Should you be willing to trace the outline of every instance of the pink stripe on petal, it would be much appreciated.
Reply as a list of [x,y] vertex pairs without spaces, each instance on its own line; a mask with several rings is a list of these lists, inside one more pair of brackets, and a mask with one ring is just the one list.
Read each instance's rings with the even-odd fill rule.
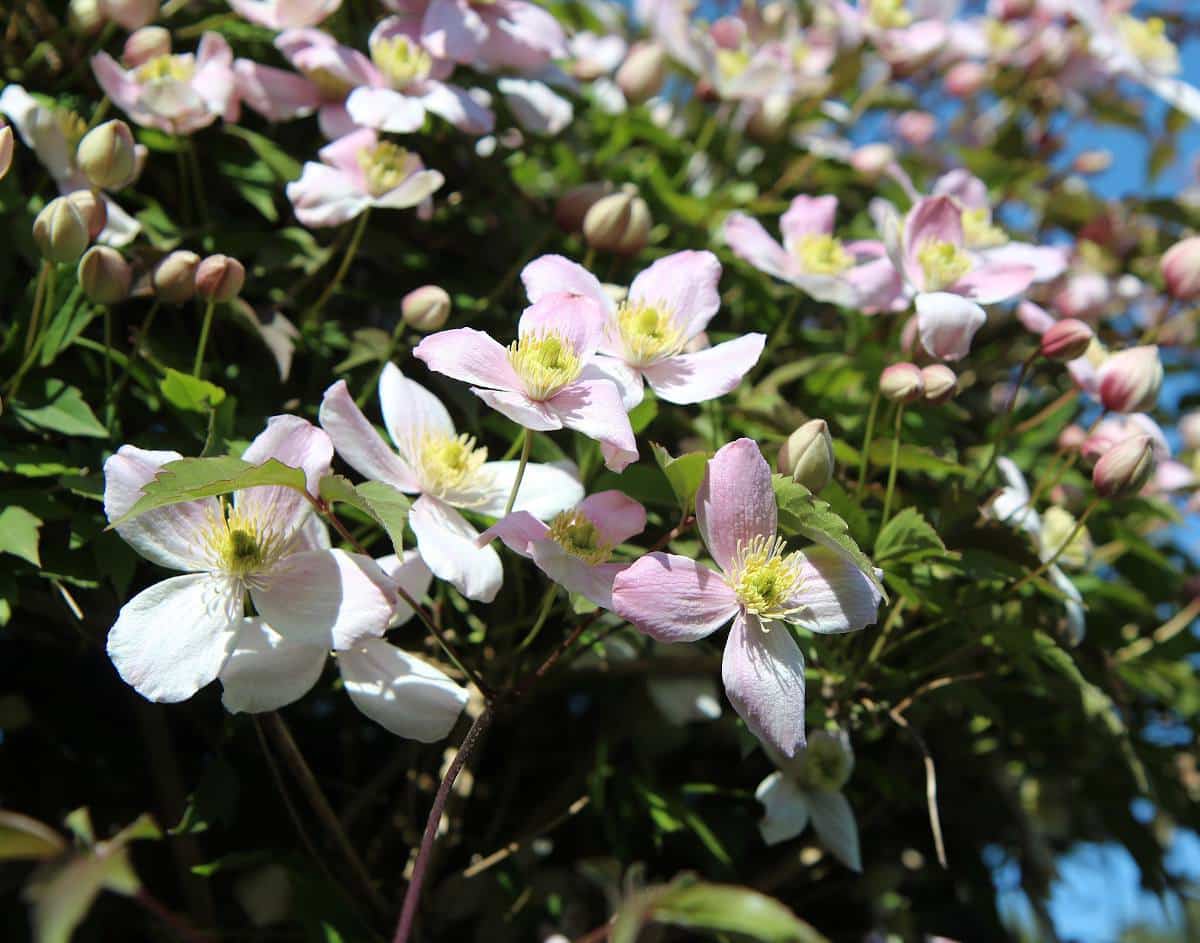
[[664,553],[653,553],[642,557],[615,577],[612,596],[614,611],[644,633],[662,642],[687,642],[704,638],[721,627],[738,613],[739,605],[733,592],[718,573],[685,557]]
[[785,624],[777,623],[761,624],[755,615],[740,615],[729,632],[722,660],[722,677],[729,700],[755,737],[790,759],[805,743],[805,687],[803,654]]
[[640,503],[619,491],[610,490],[591,495],[581,502],[577,509],[595,525],[603,541],[613,545],[623,543],[644,530],[646,522],[646,511]]
[[728,570],[735,557],[739,543],[743,545],[758,537],[773,538],[777,528],[777,509],[770,466],[762,456],[757,444],[749,438],[741,438],[722,447],[708,463],[707,469],[696,496],[696,512],[698,528],[712,557],[723,570]]
[[611,470],[620,472],[638,457],[636,441],[618,389],[612,382],[604,380],[576,382],[562,389],[543,405],[560,420],[562,424],[600,442],[606,466]]
[[766,334],[752,333],[695,353],[678,355],[642,368],[643,375],[660,399],[677,404],[691,404],[714,399],[732,391],[758,360],[765,344]]

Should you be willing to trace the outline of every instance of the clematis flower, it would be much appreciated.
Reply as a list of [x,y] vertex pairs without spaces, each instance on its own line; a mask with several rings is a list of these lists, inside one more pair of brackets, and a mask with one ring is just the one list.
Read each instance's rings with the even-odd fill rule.
[[[469,692],[433,666],[382,639],[366,635],[334,655],[346,691],[358,710],[396,735],[429,743],[443,738],[451,731],[469,697]],[[275,630],[261,618],[246,618],[239,627],[219,677],[223,687],[222,700],[228,711],[256,713],[274,710],[298,700],[316,684],[328,659],[329,647],[306,639],[293,637]],[[401,558],[393,554],[375,562],[415,600],[424,596],[433,577],[416,550],[406,551]],[[394,629],[410,620],[415,612],[401,599],[389,627]]]
[[360,125],[394,133],[406,133],[420,130],[427,113],[437,115],[464,132],[475,134],[489,133],[494,125],[494,117],[490,110],[480,105],[461,87],[445,82],[454,69],[454,63],[448,59],[434,56],[423,43],[418,24],[393,16],[381,21],[370,34],[369,45],[373,65],[369,82],[354,90],[346,101],[346,106],[352,120]]
[[603,341],[605,326],[604,310],[590,297],[562,293],[543,295],[522,313],[518,327],[518,339],[506,349],[484,332],[464,327],[426,336],[412,353],[434,371],[473,384],[470,391],[506,417],[531,430],[544,432],[568,427],[598,441],[607,466],[619,472],[637,458],[637,447],[619,388],[595,363],[597,351]]
[[[87,128],[86,122],[74,112],[60,107],[51,107],[40,104],[21,85],[9,84],[0,93],[0,110],[14,125],[26,145],[34,152],[53,179],[61,194],[68,194],[81,189],[91,189],[91,185],[76,163],[76,149]],[[106,225],[97,236],[97,241],[119,248],[131,243],[141,231],[141,225],[106,194],[102,193],[107,215]],[[141,144],[134,146],[140,162],[146,156],[146,148]]]
[[617,383],[627,410],[642,400],[644,382],[649,383],[660,398],[678,404],[691,404],[719,397],[735,388],[761,355],[766,337],[755,332],[696,352],[685,352],[719,310],[721,265],[711,252],[683,251],[661,258],[635,277],[624,302],[616,305],[592,273],[562,256],[546,255],[534,260],[521,272],[527,295],[536,307],[561,292],[592,301],[606,316],[594,366]]
[[803,656],[786,623],[797,624],[820,634],[855,631],[875,622],[881,595],[871,581],[847,558],[823,547],[787,554],[785,541],[777,535],[777,510],[770,469],[754,441],[744,438],[722,447],[709,462],[695,502],[699,531],[719,572],[683,556],[660,552],[645,555],[614,579],[613,610],[647,635],[664,642],[696,641],[734,620],[724,648],[722,675],[728,699],[753,733],[769,747],[790,758],[805,744]]
[[[502,515],[520,463],[513,461],[487,461],[487,448],[478,447],[473,436],[458,434],[444,406],[436,397],[388,363],[380,377],[379,393],[384,422],[396,451],[391,450],[355,404],[343,380],[326,390],[318,417],[343,460],[368,479],[382,481],[410,494],[420,494],[408,516],[423,560],[436,576],[453,584],[467,598],[490,603],[500,588],[503,575],[499,557],[493,548],[477,546],[478,531],[455,509],[459,508],[490,516]],[[575,474],[554,466],[531,463],[527,465],[514,510],[527,511],[538,519],[547,519],[576,504],[584,494]]]
[[795,198],[779,221],[784,240],[782,246],[770,236],[759,222],[742,213],[732,213],[725,223],[725,240],[733,252],[760,270],[794,285],[817,300],[874,313],[889,308],[902,293],[899,276],[889,260],[883,243],[876,240],[860,240],[850,243],[841,242],[833,235],[837,201],[835,196],[810,197],[801,195]]
[[241,16],[248,21],[270,29],[281,30],[316,26],[341,8],[342,0],[229,0],[230,6]]
[[555,136],[569,125],[574,116],[574,110],[570,100],[554,92],[546,82],[526,78],[502,77],[497,82],[497,87],[520,127],[531,133],[544,136]]
[[[182,702],[219,675],[242,624],[245,596],[248,592],[259,615],[288,638],[335,649],[347,648],[366,636],[383,634],[396,608],[396,592],[389,577],[369,557],[329,548],[305,497],[283,487],[255,487],[236,493],[231,504],[210,497],[158,508],[116,526],[118,533],[143,557],[163,567],[185,572],[147,588],[123,606],[107,640],[107,652],[122,678],[150,701]],[[245,460],[258,464],[272,458],[304,470],[309,491],[315,495],[320,478],[328,473],[334,447],[325,433],[296,416],[276,416],[242,454]],[[127,444],[105,462],[105,513],[114,522],[128,512],[163,465],[182,457],[176,452],[148,451]]]
[[338,225],[356,217],[368,208],[405,209],[421,204],[440,188],[445,178],[438,171],[425,169],[420,157],[389,141],[380,141],[372,129],[360,129],[327,145],[318,152],[322,163],[306,162],[300,178],[288,184],[286,191],[300,222],[309,228]]
[[178,135],[188,135],[211,124],[219,117],[228,122],[235,122],[241,112],[235,86],[232,52],[226,40],[219,33],[205,32],[195,53],[162,54],[131,69],[122,68],[108,53],[100,52],[91,59],[96,80],[109,98],[138,124]]
[[571,592],[580,594],[602,608],[611,609],[612,580],[629,565],[609,562],[614,548],[642,531],[646,521],[645,510],[639,503],[618,491],[610,490],[591,495],[573,509],[560,512],[547,525],[527,512],[516,512],[507,516],[483,533],[477,541],[481,546],[497,537],[516,553],[532,560],[548,576]]

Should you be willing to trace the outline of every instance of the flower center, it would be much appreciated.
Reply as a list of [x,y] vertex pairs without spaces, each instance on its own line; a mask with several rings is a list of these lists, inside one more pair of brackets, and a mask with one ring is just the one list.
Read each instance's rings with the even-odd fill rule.
[[374,197],[379,197],[395,189],[416,171],[416,156],[391,142],[383,141],[370,148],[364,149],[357,154],[357,161],[365,176],[369,194]]
[[970,257],[964,250],[950,242],[934,239],[928,239],[918,249],[918,260],[924,275],[926,291],[939,291],[952,285],[971,270],[972,264]]
[[370,54],[374,63],[388,78],[396,89],[402,89],[429,76],[433,63],[431,55],[417,43],[411,40],[408,36],[399,35],[389,38],[378,40],[371,45]]
[[536,400],[545,400],[577,378],[582,369],[580,358],[565,338],[551,331],[536,335],[528,335],[512,343],[508,349],[508,358],[515,371],[521,379],[530,398]]
[[1021,36],[1018,30],[1010,24],[997,20],[989,19],[986,23],[984,29],[986,40],[991,51],[998,54],[1010,53],[1019,47],[1021,43]]
[[560,512],[551,522],[549,528],[549,536],[569,554],[593,566],[606,562],[611,556],[612,546],[602,540],[594,523],[578,510]]
[[879,29],[895,29],[909,26],[912,22],[912,14],[907,10],[904,0],[870,0],[868,8],[868,16],[871,23]]
[[742,74],[749,65],[750,55],[744,50],[719,49],[716,53],[716,62],[718,70],[722,77],[726,79],[732,79]]
[[321,66],[303,71],[304,75],[318,90],[323,99],[331,101],[342,101],[354,86],[343,77],[326,67]]
[[419,444],[417,452],[421,483],[427,491],[440,496],[462,490],[476,475],[487,460],[488,452],[486,447],[477,447],[475,438],[466,434],[454,436],[439,432],[427,433]]
[[999,227],[992,224],[990,212],[985,206],[975,209],[963,210],[962,215],[962,224],[966,243],[973,248],[987,248],[1003,245],[1009,241],[1007,234]]
[[1156,66],[1156,71],[1174,73],[1179,71],[1178,51],[1176,45],[1166,36],[1166,24],[1162,18],[1154,17],[1142,20],[1126,14],[1118,19],[1117,28],[1122,38],[1133,53],[1143,64]]
[[624,302],[617,309],[617,324],[623,346],[631,362],[640,365],[648,364],[679,352],[687,341],[666,307],[660,303],[634,303]]
[[195,67],[194,61],[191,56],[163,54],[150,60],[139,67],[135,74],[138,81],[144,83],[171,80],[182,82],[189,82],[194,75]]
[[804,608],[791,605],[802,584],[801,568],[803,559],[798,553],[785,554],[786,541],[781,538],[759,536],[744,544],[739,542],[730,571],[729,583],[743,608],[765,620],[782,619]]
[[806,272],[819,275],[837,275],[852,267],[855,261],[839,240],[830,235],[809,234],[802,237],[796,247],[795,254]]
[[211,515],[203,537],[206,556],[213,569],[237,578],[247,585],[261,585],[255,576],[268,570],[291,551],[294,535],[282,533],[257,517],[222,502],[219,511]]
[[822,732],[811,737],[803,755],[804,761],[802,779],[809,788],[827,791],[839,790],[845,783],[848,776],[848,757],[845,750],[836,738]]

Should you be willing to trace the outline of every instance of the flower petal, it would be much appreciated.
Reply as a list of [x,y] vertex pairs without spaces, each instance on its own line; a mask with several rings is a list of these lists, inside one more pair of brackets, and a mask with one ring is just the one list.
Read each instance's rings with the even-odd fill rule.
[[608,490],[591,495],[578,504],[578,510],[594,524],[602,540],[611,545],[618,545],[643,531],[646,523],[646,513],[644,507],[634,499],[617,490]]
[[436,576],[451,583],[467,598],[486,603],[494,599],[502,584],[503,572],[498,554],[492,546],[478,547],[475,543],[480,534],[455,509],[428,495],[422,495],[414,504],[409,515],[409,524],[415,535],[422,558]]
[[621,471],[638,457],[636,441],[618,389],[612,382],[602,380],[576,381],[562,389],[544,404],[564,425],[600,442],[606,466],[613,471]]
[[801,589],[791,603],[801,609],[788,620],[819,633],[840,633],[859,630],[876,622],[881,596],[880,591],[859,567],[837,551],[821,547],[813,547],[800,554],[804,561],[801,568]]
[[546,295],[566,293],[587,297],[599,304],[607,311],[613,310],[615,306],[596,277],[581,265],[563,256],[551,254],[541,256],[525,266],[520,275],[530,302],[535,303]]
[[[271,416],[265,430],[256,437],[242,454],[242,459],[256,465],[274,459],[285,465],[304,470],[307,490],[312,496],[318,493],[320,480],[330,473],[334,446],[326,432],[296,415]],[[238,492],[234,498],[237,509],[257,517],[282,533],[290,532],[312,513],[311,506],[305,497],[293,489],[275,486],[263,486]]]
[[689,339],[702,331],[721,306],[718,285],[722,270],[717,258],[712,252],[688,250],[671,254],[658,260],[637,275],[629,289],[629,301],[660,305],[671,313],[677,325]]
[[274,630],[260,618],[246,618],[237,630],[229,657],[221,669],[219,677],[223,687],[222,702],[230,713],[256,713],[275,710],[300,699],[315,685],[321,674],[329,653],[327,645],[292,641]]
[[[615,349],[610,334],[601,342],[601,352],[592,361],[585,365],[578,378],[582,380],[604,380],[614,383],[620,392],[623,406],[627,412],[641,403],[644,398],[644,380],[640,370],[627,364],[619,358],[619,352]],[[606,349],[613,349],[613,355],[608,355]]]
[[682,354],[642,367],[642,373],[659,398],[675,404],[692,404],[717,398],[735,389],[760,357],[766,341],[766,334],[752,333],[694,353]]
[[916,203],[905,217],[903,243],[904,258],[903,262],[907,275],[919,289],[924,287],[924,274],[918,255],[923,246],[930,241],[945,242],[957,247],[962,247],[964,243],[961,212],[953,199],[947,196],[925,197]]
[[831,195],[815,197],[800,195],[793,199],[788,209],[781,218],[780,225],[784,240],[784,247],[789,253],[793,252],[800,240],[807,236],[831,235],[834,230],[834,224],[838,201],[836,197]]
[[814,790],[807,795],[814,829],[827,849],[850,869],[861,873],[862,866],[857,823],[849,803],[841,792],[821,790]]
[[755,798],[764,806],[765,812],[759,823],[759,829],[766,845],[775,845],[799,836],[809,823],[809,812],[805,793],[799,789],[795,782],[778,770],[769,775],[760,783],[755,792]]
[[660,641],[675,642],[695,641],[714,632],[738,613],[739,605],[733,592],[718,573],[688,558],[672,554],[657,552],[642,557],[616,576],[612,592],[613,610],[644,633]]
[[546,403],[531,400],[523,391],[503,391],[471,387],[471,392],[491,407],[514,422],[532,431],[551,431],[563,428],[563,422]]
[[805,742],[805,688],[803,655],[785,624],[777,623],[761,624],[756,616],[739,614],[728,636],[722,662],[722,677],[730,702],[755,736],[790,759]]
[[[529,463],[526,467],[513,511],[527,511],[540,520],[547,520],[560,512],[576,505],[583,499],[584,490],[574,466],[568,462],[569,469],[552,464]],[[487,462],[480,471],[490,477],[491,499],[473,509],[484,515],[497,516],[503,515],[520,463],[516,461]]]
[[287,184],[286,193],[293,206],[297,218],[305,227],[316,228],[339,225],[356,217],[369,206],[369,199],[350,176],[339,170],[316,162],[305,162],[300,178]]
[[492,112],[475,101],[467,91],[455,85],[438,82],[428,82],[426,91],[420,98],[420,102],[426,110],[440,117],[464,133],[476,135],[489,134],[494,129],[495,118]]
[[968,354],[974,336],[986,321],[986,313],[978,304],[960,295],[946,292],[919,293],[915,300],[917,323],[922,345],[929,354],[940,359],[951,361],[960,360]]
[[238,59],[234,64],[234,70],[237,92],[243,101],[269,121],[274,122],[285,121],[307,116],[315,112],[322,103],[321,94],[315,85],[303,76],[290,71],[267,66],[245,59]]
[[725,224],[724,235],[726,243],[735,254],[760,270],[780,279],[789,280],[793,274],[794,265],[792,259],[784,248],[772,238],[759,222],[743,213],[738,212],[730,215]]
[[[393,554],[378,558],[376,562],[384,573],[413,599],[419,602],[426,594],[432,581],[433,575],[417,550],[406,550],[399,556]],[[388,628],[394,628],[404,624],[415,614],[411,606],[402,597],[397,600],[395,613]]]
[[344,381],[338,381],[325,392],[319,412],[319,421],[341,458],[366,478],[385,482],[405,491],[418,492],[421,486],[412,470],[384,441],[354,402]]
[[777,530],[777,509],[770,468],[753,439],[741,438],[722,447],[709,462],[695,499],[698,528],[711,555],[722,570],[728,570],[735,557],[739,543],[745,544],[757,537],[772,538]]
[[425,121],[426,109],[420,98],[403,94],[391,88],[358,87],[350,94],[346,101],[347,112],[356,124],[386,132],[404,134],[420,130]]
[[609,610],[613,609],[612,594],[613,584],[617,575],[628,568],[628,564],[616,563],[590,564],[568,553],[553,540],[544,540],[531,545],[532,559],[547,576],[570,592],[580,594],[598,606]]
[[539,541],[546,540],[549,528],[530,513],[523,511],[516,511],[506,516],[485,531],[476,541],[478,546],[483,546],[498,538],[512,551],[528,559],[532,554],[532,545]]
[[413,351],[414,356],[434,371],[464,382],[495,390],[520,391],[523,387],[509,360],[506,349],[484,332],[468,328],[461,328],[436,333],[425,337]]
[[545,295],[524,310],[519,321],[518,334],[521,339],[553,333],[566,341],[580,360],[585,362],[591,359],[604,335],[606,324],[605,309],[590,297],[576,294],[560,293]]
[[379,380],[379,399],[384,422],[390,437],[406,463],[411,465],[418,456],[417,445],[429,433],[453,437],[457,434],[454,424],[443,403],[432,393],[415,382],[406,378],[394,364],[389,362],[384,367]]
[[1005,262],[993,262],[981,266],[966,274],[953,285],[951,290],[967,297],[981,304],[992,304],[1010,299],[1026,290],[1033,281],[1036,271],[1031,265]]

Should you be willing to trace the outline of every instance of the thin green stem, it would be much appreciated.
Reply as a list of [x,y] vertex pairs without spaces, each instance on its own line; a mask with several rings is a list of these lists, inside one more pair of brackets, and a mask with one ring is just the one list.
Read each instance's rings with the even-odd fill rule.
[[54,265],[47,260],[43,260],[35,288],[35,292],[23,352],[23,359],[16,372],[6,385],[9,397],[15,399],[24,376],[32,366],[38,354],[38,336],[40,332],[41,313],[44,306],[48,308],[47,287]]
[[1049,558],[1041,563],[1037,569],[1031,571],[1010,586],[1007,592],[1013,592],[1040,576],[1050,569],[1068,548],[1083,529],[1088,518],[1099,505],[1102,499],[1096,496],[1084,511],[1077,522],[1075,527]]
[[340,264],[333,278],[314,304],[307,311],[304,316],[304,320],[312,323],[317,321],[324,306],[343,281],[357,253],[366,230],[368,221],[370,217],[370,208],[361,213]]
[[557,594],[558,584],[550,581],[542,600],[537,618],[533,626],[522,641],[516,648],[516,652],[521,652],[528,648],[536,638],[547,619],[552,608],[554,600]]
[[115,406],[113,398],[114,391],[112,364],[113,345],[112,340],[112,319],[109,305],[102,305],[103,335],[105,351],[104,366],[105,388],[105,426],[111,430],[115,414]]
[[887,486],[882,518],[880,526],[881,532],[889,520],[898,468],[899,452],[902,428],[902,422],[905,403],[899,402],[896,408],[892,448]]
[[506,505],[504,515],[509,515],[512,511],[516,501],[528,463],[533,443],[533,433],[531,429],[526,429],[517,471]]
[[213,318],[216,303],[214,299],[210,299],[207,303],[201,329],[200,336],[193,364],[192,376],[199,379],[203,366],[205,353]]
[[868,472],[870,450],[873,440],[876,420],[882,396],[876,384],[876,390],[871,402],[868,413],[861,456],[859,475],[856,491],[856,497],[860,500],[864,489]]

